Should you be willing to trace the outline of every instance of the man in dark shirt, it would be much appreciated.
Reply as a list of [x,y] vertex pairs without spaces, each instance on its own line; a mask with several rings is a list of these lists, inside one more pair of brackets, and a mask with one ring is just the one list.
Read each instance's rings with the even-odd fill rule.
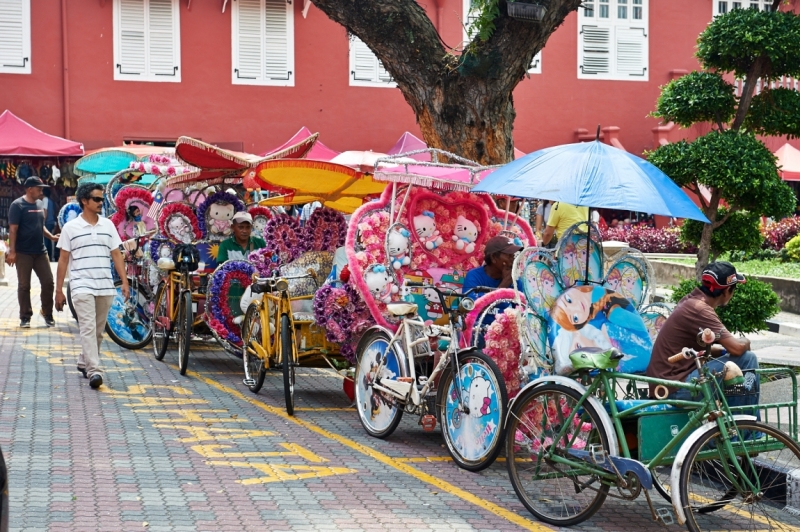
[[[682,299],[670,315],[657,337],[646,373],[649,377],[687,382],[699,375],[694,359],[683,359],[673,364],[668,361],[669,357],[678,353],[685,347],[697,350],[709,349],[716,358],[707,364],[713,371],[720,371],[725,362],[733,361],[744,373],[746,396],[727,398],[730,406],[758,404],[759,380],[753,370],[758,368],[758,361],[755,354],[750,350],[750,341],[743,337],[736,337],[724,328],[714,309],[728,304],[738,284],[747,282],[744,276],[737,273],[733,265],[724,261],[718,261],[708,265],[703,272],[701,286]],[[708,328],[717,336],[718,345],[708,346],[699,344],[698,331]],[[691,396],[688,390],[671,388],[669,398],[680,400],[690,400]],[[655,385],[650,384],[651,397],[655,397]]]
[[41,286],[41,313],[48,327],[56,326],[53,317],[53,305],[54,283],[48,254],[44,244],[43,236],[53,241],[58,241],[58,235],[52,235],[44,226],[47,213],[42,201],[43,189],[47,186],[37,177],[33,176],[26,179],[24,184],[26,191],[25,195],[12,202],[9,208],[9,250],[6,256],[6,264],[17,267],[18,287],[18,297],[20,309],[20,327],[29,328],[33,313],[30,296],[31,280],[31,272],[35,271]]

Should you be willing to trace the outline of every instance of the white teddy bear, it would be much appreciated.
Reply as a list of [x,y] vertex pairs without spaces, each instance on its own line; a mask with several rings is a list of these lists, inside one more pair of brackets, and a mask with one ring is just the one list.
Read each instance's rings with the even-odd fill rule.
[[434,213],[429,211],[423,211],[422,214],[418,215],[413,218],[413,223],[415,231],[420,241],[427,250],[432,250],[442,245],[444,241],[440,233],[436,227]]
[[393,282],[392,278],[386,270],[386,267],[382,265],[376,265],[365,273],[365,283],[375,299],[388,304],[392,299],[392,295],[397,293],[399,289]]
[[231,233],[231,221],[235,213],[235,207],[232,203],[214,203],[209,207],[210,229],[211,234],[219,236],[229,236]]
[[473,222],[467,219],[462,215],[459,215],[457,219],[454,234],[452,238],[455,243],[456,249],[460,250],[467,254],[471,254],[475,249],[475,242],[478,237],[479,230]]
[[410,233],[404,226],[396,226],[389,230],[387,238],[387,248],[392,267],[397,269],[410,264],[411,260],[409,255],[410,245],[409,239]]

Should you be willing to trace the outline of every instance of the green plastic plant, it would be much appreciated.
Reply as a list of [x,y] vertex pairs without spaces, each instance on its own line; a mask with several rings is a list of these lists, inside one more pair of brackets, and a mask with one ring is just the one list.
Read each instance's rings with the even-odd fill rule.
[[[745,283],[738,286],[729,304],[724,307],[717,307],[716,312],[726,329],[731,332],[744,334],[757,332],[767,329],[766,321],[780,312],[779,297],[772,289],[770,285],[750,276]],[[677,303],[700,285],[693,279],[683,279],[678,286],[672,286],[671,302]]]

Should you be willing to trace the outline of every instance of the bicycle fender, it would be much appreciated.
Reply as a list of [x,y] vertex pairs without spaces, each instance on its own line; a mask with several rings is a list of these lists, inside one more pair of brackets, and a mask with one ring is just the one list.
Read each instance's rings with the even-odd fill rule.
[[[540,377],[529,383],[523,388],[508,405],[508,411],[504,425],[506,429],[514,403],[524,390],[549,383],[559,384],[572,389],[583,395],[586,393],[586,388],[581,384],[573,379],[567,377],[554,375]],[[617,437],[612,420],[600,401],[596,397],[592,396],[586,400],[593,406],[600,417],[603,429],[608,437],[609,445],[609,449],[606,449],[611,456],[615,456],[619,455],[619,451]]]
[[[686,515],[679,499],[680,489],[680,472],[690,448],[697,441],[705,434],[717,428],[717,424],[715,423],[707,423],[701,426],[689,435],[680,448],[673,463],[670,479],[671,494],[675,494],[672,498],[672,504],[679,524],[684,525],[686,521]],[[732,416],[734,420],[756,421],[758,419],[754,416],[741,414]]]

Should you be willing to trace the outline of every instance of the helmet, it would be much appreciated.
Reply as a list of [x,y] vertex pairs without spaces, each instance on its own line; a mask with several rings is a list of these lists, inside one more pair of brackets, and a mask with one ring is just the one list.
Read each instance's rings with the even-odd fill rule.
[[605,349],[588,347],[576,350],[569,355],[570,360],[572,363],[574,370],[589,369],[615,369],[624,355],[615,348]]
[[175,264],[175,269],[181,272],[192,272],[197,270],[200,259],[199,251],[195,245],[191,244],[177,244],[173,251],[173,260]]

